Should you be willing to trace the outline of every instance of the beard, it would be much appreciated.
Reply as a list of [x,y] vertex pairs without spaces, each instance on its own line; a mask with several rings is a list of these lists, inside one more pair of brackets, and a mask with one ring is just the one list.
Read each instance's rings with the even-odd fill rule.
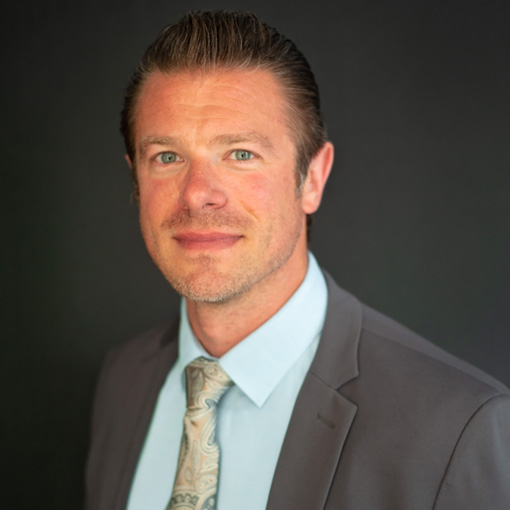
[[[248,232],[248,238],[242,237],[231,250],[239,250],[226,265],[222,253],[205,253],[172,255],[165,250],[164,243],[158,242],[158,236],[151,236],[155,243],[154,253],[150,250],[152,258],[172,287],[183,297],[198,302],[222,304],[231,301],[247,292],[254,286],[276,271],[287,262],[294,251],[302,232],[302,223],[300,219],[290,223],[285,221],[285,232],[275,232],[274,226],[270,224],[262,231],[254,229],[255,222],[249,217],[221,210],[214,210],[203,212],[181,210],[163,223],[162,230],[165,234],[162,238],[174,242],[172,233],[182,230],[220,230],[231,229],[236,232]],[[249,243],[243,250],[242,243]],[[255,239],[255,245],[248,242]],[[278,235],[281,239],[274,239]]]

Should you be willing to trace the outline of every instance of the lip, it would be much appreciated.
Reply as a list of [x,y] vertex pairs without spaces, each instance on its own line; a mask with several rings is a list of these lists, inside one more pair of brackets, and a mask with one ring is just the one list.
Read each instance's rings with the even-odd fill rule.
[[175,233],[173,237],[181,247],[191,250],[202,250],[221,249],[230,247],[240,240],[243,236],[239,234],[235,233],[212,231],[203,232],[195,231],[185,231]]

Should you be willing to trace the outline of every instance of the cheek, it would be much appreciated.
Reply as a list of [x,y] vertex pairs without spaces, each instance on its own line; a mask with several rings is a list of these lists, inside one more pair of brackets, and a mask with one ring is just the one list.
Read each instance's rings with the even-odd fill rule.
[[259,225],[267,221],[275,213],[274,209],[273,194],[265,179],[259,177],[255,177],[246,180],[238,186],[237,186],[230,198],[239,205],[236,205],[248,213]]
[[170,181],[164,180],[148,180],[140,182],[140,215],[144,222],[155,223],[166,215],[172,208],[175,202],[176,192],[175,188]]
[[172,206],[172,200],[170,191],[163,181],[153,181],[144,183],[140,186],[139,219],[141,231],[147,248],[153,259],[158,251],[158,247],[161,241],[162,225],[169,216]]
[[242,206],[258,219],[277,218],[289,210],[296,201],[296,196],[295,181],[290,179],[279,179],[269,178],[264,175],[256,174],[250,176],[237,186],[236,185],[235,193]]

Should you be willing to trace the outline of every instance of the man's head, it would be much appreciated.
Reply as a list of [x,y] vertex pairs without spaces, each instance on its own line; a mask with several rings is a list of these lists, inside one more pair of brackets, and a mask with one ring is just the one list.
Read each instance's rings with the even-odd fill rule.
[[[290,298],[289,289],[296,289],[306,272],[307,258],[305,219],[317,209],[332,162],[332,145],[326,141],[319,110],[317,88],[305,60],[292,44],[250,14],[201,13],[187,15],[182,22],[166,29],[147,51],[127,93],[122,125],[128,151],[127,158],[134,173],[139,196],[141,228],[149,253],[168,280],[181,294],[196,302],[225,302],[242,295],[258,302],[283,292]],[[286,65],[295,68],[291,74]]]
[[[296,167],[299,189],[305,179],[310,161],[327,139],[326,132],[321,113],[318,88],[313,74],[305,58],[292,42],[264,23],[252,13],[220,11],[189,12],[177,23],[166,27],[144,54],[137,69],[133,75],[126,92],[121,121],[121,129],[129,158],[135,163],[134,122],[139,95],[148,77],[154,72],[171,73],[199,70],[205,72],[220,69],[259,69],[271,72],[283,88],[287,101],[289,126],[294,134],[296,147]],[[135,193],[138,197],[138,181],[134,170]]]

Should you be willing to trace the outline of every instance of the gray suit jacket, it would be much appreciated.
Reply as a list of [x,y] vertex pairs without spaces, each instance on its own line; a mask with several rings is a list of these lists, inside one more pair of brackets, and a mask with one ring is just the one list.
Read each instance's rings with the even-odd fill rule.
[[[328,311],[318,351],[298,396],[276,469],[267,508],[271,510],[422,510],[510,510],[510,394],[507,388],[482,372],[450,355],[393,321],[361,304],[327,277],[329,293]],[[92,442],[87,469],[87,510],[125,510],[130,487],[159,391],[177,355],[177,324],[166,324],[114,350],[106,359],[98,385],[92,427]]]

